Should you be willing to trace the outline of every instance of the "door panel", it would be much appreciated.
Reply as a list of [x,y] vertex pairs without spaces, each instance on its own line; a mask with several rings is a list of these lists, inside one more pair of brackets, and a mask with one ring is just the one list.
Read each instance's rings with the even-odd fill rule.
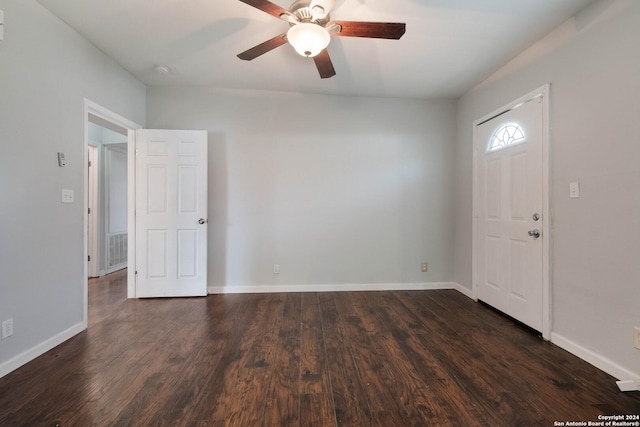
[[206,267],[207,244],[207,134],[203,131],[137,130],[136,138],[136,297],[204,296],[207,292]]
[[[541,98],[535,98],[478,126],[476,134],[477,186],[477,250],[478,298],[537,330],[542,331],[543,307],[543,236],[537,239],[528,234],[531,229],[543,230],[542,219],[534,220],[533,214],[543,212],[543,162],[543,115]],[[515,143],[503,145],[493,151],[490,147],[497,134],[503,137],[511,132],[515,136],[511,139]]]
[[146,258],[148,263],[147,266],[147,277],[153,279],[166,279],[167,263],[167,246],[168,242],[166,230],[147,230],[147,249]]
[[192,278],[197,277],[198,272],[197,257],[198,250],[197,243],[198,241],[197,230],[178,230],[178,278]]

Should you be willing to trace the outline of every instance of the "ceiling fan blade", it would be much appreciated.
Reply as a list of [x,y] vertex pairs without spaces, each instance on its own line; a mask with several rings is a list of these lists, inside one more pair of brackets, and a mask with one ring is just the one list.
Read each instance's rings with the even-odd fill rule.
[[321,78],[323,79],[332,77],[336,75],[336,73],[329,55],[327,49],[322,50],[317,56],[313,57],[313,59],[319,72]]
[[267,0],[239,0],[242,2],[265,12],[275,17],[280,18],[282,14],[290,15],[289,11]]
[[237,55],[240,59],[249,61],[254,59],[282,45],[287,43],[286,37],[286,33],[284,33],[251,48],[246,51],[241,53]]
[[400,23],[367,22],[345,21],[333,21],[327,25],[335,24],[340,26],[341,30],[334,35],[338,36],[359,37],[388,39],[400,39],[404,34],[406,30],[406,23]]

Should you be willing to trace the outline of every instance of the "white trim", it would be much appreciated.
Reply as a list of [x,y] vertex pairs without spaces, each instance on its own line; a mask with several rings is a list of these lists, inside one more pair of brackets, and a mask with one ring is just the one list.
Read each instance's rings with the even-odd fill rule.
[[[125,129],[138,129],[142,127],[136,123],[113,112],[85,98],[83,101],[83,122],[84,134],[83,153],[84,165],[87,165],[88,161],[89,131],[88,132],[89,114],[90,114],[115,124]],[[84,329],[86,329],[88,324],[88,267],[86,262],[88,254],[88,198],[83,196],[84,201],[83,224],[83,297],[83,321]],[[88,174],[83,172],[83,195],[87,195],[88,183]],[[129,207],[128,223],[129,234],[134,227],[131,213],[132,209]],[[131,271],[128,276],[128,294],[134,284]],[[131,206],[131,187],[132,175],[129,175],[129,206]],[[128,238],[129,246],[129,257],[131,257],[131,251],[132,239],[130,233]],[[128,173],[131,174],[131,154],[129,157]],[[133,151],[131,145],[129,145],[129,151]]]
[[477,234],[478,225],[477,200],[477,166],[478,156],[477,149],[478,145],[477,134],[477,129],[480,124],[538,97],[542,96],[542,123],[543,127],[542,140],[543,162],[542,169],[542,197],[543,203],[542,216],[543,220],[542,225],[543,245],[543,280],[542,329],[541,333],[544,339],[549,340],[551,336],[552,315],[551,310],[551,274],[550,257],[552,234],[551,236],[550,181],[549,177],[550,165],[550,158],[549,143],[550,139],[549,102],[550,84],[545,84],[539,88],[526,94],[521,97],[473,122],[473,181],[472,190],[473,194],[472,223],[472,299],[477,300],[478,296],[477,263],[477,251],[478,247]]
[[271,293],[312,292],[335,292],[358,291],[383,291],[416,290],[438,290],[455,289],[454,283],[446,282],[429,282],[427,283],[384,283],[362,284],[318,284],[296,285],[274,285],[234,286],[230,287],[220,286],[212,286],[208,287],[208,294]]
[[551,340],[552,343],[574,355],[616,378],[623,381],[630,380],[640,383],[640,372],[634,372],[630,371],[607,358],[572,341],[556,333],[551,333]]
[[475,297],[474,299],[473,290],[465,287],[459,284],[454,282],[455,283],[452,283],[453,288],[467,297],[474,300],[478,300]]
[[127,265],[130,267],[127,271],[127,298],[136,298],[136,243],[135,239],[136,233],[136,192],[135,188],[136,184],[136,171],[135,167],[136,159],[136,133],[134,129],[129,128],[127,141],[128,147],[128,195],[127,193],[128,203],[127,227],[128,235],[128,253]]
[[543,207],[542,212],[543,224],[542,231],[546,237],[543,241],[543,273],[542,277],[543,281],[543,326],[542,335],[544,339],[550,340],[552,332],[551,291],[551,252],[553,236],[551,232],[552,228],[551,203],[550,173],[551,169],[550,143],[551,139],[550,106],[550,84],[546,84],[539,89],[543,97],[542,101],[543,117],[543,144],[542,148],[543,152],[543,184],[542,193]]
[[85,322],[80,322],[64,331],[48,339],[26,351],[0,364],[0,378],[17,369],[57,346],[67,340],[78,334],[86,329]]
[[[98,181],[99,183],[99,160],[100,162],[99,146],[94,144],[92,141],[88,141],[87,150],[92,149],[91,155],[87,153],[88,161],[84,164],[88,167],[89,160],[92,165],[88,175],[91,176],[93,183],[92,188],[89,188],[89,177],[87,183],[87,206],[92,212],[91,220],[87,219],[88,233],[87,243],[88,245],[88,255],[90,248],[90,253],[94,258],[88,262],[92,268],[88,268],[87,277],[98,277],[100,274],[100,252],[98,243],[99,225],[97,220],[98,216],[98,200],[100,195]],[[91,244],[89,249],[89,240],[91,240]]]
[[640,381],[630,380],[623,380],[621,381],[616,381],[616,383],[621,391],[625,392],[636,391],[640,391]]
[[472,254],[472,287],[471,291],[473,300],[478,302],[478,291],[477,268],[477,254],[476,254],[478,245],[477,240],[478,217],[477,206],[477,148],[476,150],[478,135],[477,137],[478,128],[477,124],[479,121],[473,122],[472,137],[472,181]]

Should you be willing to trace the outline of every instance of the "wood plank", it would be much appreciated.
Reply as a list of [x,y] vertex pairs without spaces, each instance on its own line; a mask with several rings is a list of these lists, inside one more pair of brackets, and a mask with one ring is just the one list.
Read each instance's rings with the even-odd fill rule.
[[300,399],[298,394],[300,377],[300,347],[301,313],[302,295],[298,293],[286,294],[280,325],[271,363],[272,376],[267,393],[267,399],[262,417],[264,425],[283,426],[300,426],[299,416],[300,410]]
[[322,326],[319,309],[318,298],[316,293],[303,293],[302,298],[300,342],[300,370],[299,393],[304,394],[312,394],[325,393],[329,392],[329,383],[328,374],[326,368],[326,359]]
[[[211,385],[218,384],[214,400],[209,400],[209,404],[213,404],[210,410],[205,411],[205,419],[218,420],[240,420],[245,417],[243,405],[258,405],[254,400],[259,397],[252,394],[252,388],[257,384],[263,384],[266,379],[264,373],[244,368],[247,363],[246,356],[256,340],[264,333],[264,325],[263,318],[268,310],[268,295],[255,296],[255,305],[247,309],[245,321],[240,324],[239,330],[235,331],[227,343],[227,347],[224,352],[224,356],[208,378]],[[250,416],[258,416],[254,411]]]
[[319,295],[320,307],[324,333],[327,357],[327,364],[333,395],[336,421],[339,426],[348,426],[371,425],[373,419],[368,405],[357,365],[349,348],[349,341],[340,328],[339,314],[334,299],[334,294],[326,293]]
[[361,381],[373,421],[374,425],[411,425],[410,419],[403,414],[397,402],[391,385],[393,381],[393,367],[387,363],[385,359],[378,354],[374,346],[368,331],[373,330],[371,325],[366,325],[353,304],[354,293],[344,292],[335,295],[335,301],[340,317],[340,325],[341,334],[346,337],[347,347],[353,356],[354,361],[358,367]]
[[465,389],[458,386],[449,378],[450,374],[429,348],[422,345],[411,332],[424,333],[425,329],[419,318],[404,306],[396,296],[385,293],[384,297],[387,302],[387,307],[378,307],[377,312],[380,317],[388,326],[395,341],[402,352],[402,357],[411,363],[422,379],[432,392],[441,410],[439,419],[442,424],[461,425],[473,425],[486,419],[482,413],[476,409],[477,405]]
[[410,355],[405,354],[404,348],[395,338],[392,332],[400,332],[396,325],[388,315],[391,311],[389,305],[389,301],[384,298],[384,293],[374,292],[364,294],[355,305],[360,308],[360,312],[366,311],[378,320],[371,322],[377,324],[380,330],[385,330],[374,335],[372,342],[377,351],[387,363],[393,363],[396,378],[392,385],[395,397],[401,410],[411,421],[413,425],[428,425],[435,419],[439,420],[439,425],[459,425],[448,420],[451,408],[442,405],[440,395],[434,394],[434,390],[429,382],[425,381],[421,374],[411,362]]
[[335,416],[331,394],[327,393],[319,393],[315,394],[302,394],[300,397],[300,426],[311,427],[327,427],[336,426]]
[[[511,377],[511,373],[503,370],[494,370],[495,366],[487,366],[493,362],[486,354],[484,346],[470,343],[468,334],[464,330],[460,330],[442,321],[443,308],[437,304],[428,305],[426,299],[419,299],[418,302],[414,296],[411,298],[407,297],[402,300],[407,306],[418,303],[427,304],[429,308],[429,315],[433,316],[433,320],[424,325],[426,334],[419,334],[415,336],[424,348],[432,348],[432,353],[439,360],[449,379],[454,382],[470,396],[475,406],[480,407],[481,417],[491,424],[502,422],[518,424],[523,414],[530,410],[511,394],[511,386],[505,380]],[[441,337],[446,337],[446,345],[441,344],[435,345],[434,339],[439,341]],[[500,383],[492,381],[500,375],[505,375]]]

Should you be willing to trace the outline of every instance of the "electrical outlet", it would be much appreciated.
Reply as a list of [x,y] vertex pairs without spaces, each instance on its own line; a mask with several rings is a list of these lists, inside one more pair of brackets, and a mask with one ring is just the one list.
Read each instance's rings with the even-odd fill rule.
[[280,268],[279,264],[274,264],[273,267],[273,274],[279,274],[280,272]]
[[635,348],[640,350],[640,327],[638,326],[637,325],[634,329],[634,346]]
[[1,339],[5,339],[8,338],[13,335],[13,319],[11,318],[2,322],[2,328]]
[[427,272],[428,270],[428,263],[426,262],[422,262],[421,265],[421,272]]

